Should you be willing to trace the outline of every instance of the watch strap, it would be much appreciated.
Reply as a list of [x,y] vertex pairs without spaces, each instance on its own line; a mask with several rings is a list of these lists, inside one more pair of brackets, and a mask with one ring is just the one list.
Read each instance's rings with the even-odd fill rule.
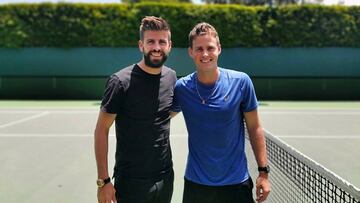
[[111,178],[109,177],[105,179],[104,180],[104,185],[105,185],[110,182],[111,182]]
[[261,172],[269,173],[270,172],[270,168],[268,164],[267,166],[263,167],[258,167],[258,171]]

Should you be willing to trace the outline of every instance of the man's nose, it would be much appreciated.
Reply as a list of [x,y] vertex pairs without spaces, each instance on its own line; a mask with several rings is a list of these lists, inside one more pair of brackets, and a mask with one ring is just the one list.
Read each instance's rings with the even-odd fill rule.
[[161,47],[159,43],[154,43],[153,50],[156,51],[160,51],[161,49]]
[[203,52],[203,56],[208,56],[209,55],[208,51],[204,50]]

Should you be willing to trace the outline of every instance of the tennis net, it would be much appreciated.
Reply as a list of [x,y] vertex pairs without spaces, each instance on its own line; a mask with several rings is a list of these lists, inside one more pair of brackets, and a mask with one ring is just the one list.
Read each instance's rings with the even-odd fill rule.
[[[269,203],[322,203],[360,203],[360,190],[321,165],[306,156],[269,133],[270,132],[265,132],[268,159],[271,170],[270,174],[271,192],[266,202]],[[247,147],[248,160],[250,172],[255,179],[257,176],[257,165],[255,160],[252,155],[251,147]],[[250,146],[249,142],[247,136],[247,145]]]

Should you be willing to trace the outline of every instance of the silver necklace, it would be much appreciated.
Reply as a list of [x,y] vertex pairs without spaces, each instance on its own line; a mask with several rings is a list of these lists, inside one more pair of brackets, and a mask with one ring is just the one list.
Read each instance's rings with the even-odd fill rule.
[[196,79],[195,84],[196,82],[196,90],[198,95],[201,100],[202,105],[203,104],[206,104],[208,100],[209,100],[211,96],[213,96],[215,91],[216,83],[215,83],[213,88],[211,90],[211,94],[205,99],[203,98],[199,92],[198,87],[198,80],[196,77],[195,81]]

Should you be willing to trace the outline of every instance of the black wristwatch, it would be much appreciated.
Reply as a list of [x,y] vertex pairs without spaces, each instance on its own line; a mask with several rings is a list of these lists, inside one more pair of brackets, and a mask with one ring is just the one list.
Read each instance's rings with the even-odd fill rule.
[[266,167],[258,167],[258,171],[261,172],[269,173],[270,172],[270,168],[269,165],[264,166]]
[[109,177],[105,179],[97,179],[97,182],[96,180],[98,188],[100,188],[104,187],[107,183],[111,182],[111,178]]

